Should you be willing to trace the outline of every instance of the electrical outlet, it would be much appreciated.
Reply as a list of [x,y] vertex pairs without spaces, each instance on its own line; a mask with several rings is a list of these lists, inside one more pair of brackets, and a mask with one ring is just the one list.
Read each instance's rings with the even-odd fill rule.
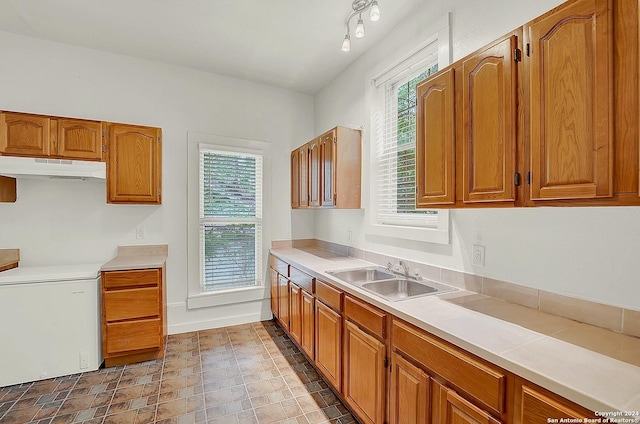
[[485,246],[479,245],[473,245],[472,254],[472,265],[480,267],[484,267],[485,263]]
[[139,239],[144,239],[145,237],[145,227],[142,225],[138,225],[136,228],[136,238]]

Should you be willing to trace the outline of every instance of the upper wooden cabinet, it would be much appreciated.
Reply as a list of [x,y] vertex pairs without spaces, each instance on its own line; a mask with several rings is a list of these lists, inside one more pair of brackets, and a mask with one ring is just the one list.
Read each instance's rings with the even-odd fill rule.
[[463,203],[515,201],[514,177],[516,166],[516,132],[517,82],[516,63],[513,56],[517,48],[517,37],[513,35],[494,44],[463,61],[462,68],[463,85],[462,121],[462,165],[463,169],[462,184]]
[[47,116],[32,115],[20,113],[6,112],[0,112],[0,152],[4,154],[9,154],[29,156],[46,156],[50,155],[51,149],[50,137],[51,129],[51,119]]
[[517,136],[517,68],[514,56],[518,48],[518,35],[511,34],[482,49],[421,83],[417,87],[418,104],[417,111],[417,192],[416,203],[418,207],[427,207],[445,205],[460,207],[481,204],[513,205],[516,199],[516,191],[514,177],[516,168]]
[[1,112],[0,117],[0,153],[10,155],[16,155],[34,157],[50,157],[86,160],[103,160],[103,137],[102,122],[98,121],[53,117],[10,112]]
[[157,128],[120,124],[108,124],[108,150],[109,154],[107,162],[107,203],[138,203],[161,204],[161,129]]
[[579,0],[549,13],[527,25],[526,31],[529,35],[529,68],[531,175],[531,200],[609,197],[613,195],[613,122],[612,118],[613,84],[613,14],[611,0]]
[[[292,151],[291,166],[292,186],[292,208],[316,208],[320,207],[341,208],[360,208],[361,190],[361,132],[357,130],[341,127],[336,127],[302,146]],[[296,151],[298,158],[292,159]],[[298,166],[300,170],[294,170],[294,166]]]
[[450,204],[455,203],[455,126],[454,69],[450,69],[416,86],[417,106],[416,182],[417,188],[416,201],[417,207],[433,205]]

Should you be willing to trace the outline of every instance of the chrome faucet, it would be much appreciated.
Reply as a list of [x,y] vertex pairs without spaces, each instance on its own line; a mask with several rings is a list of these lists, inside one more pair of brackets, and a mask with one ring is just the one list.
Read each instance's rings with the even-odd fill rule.
[[407,264],[404,261],[400,260],[399,263],[399,265],[403,268],[404,272],[404,276],[407,278],[409,278],[409,268]]

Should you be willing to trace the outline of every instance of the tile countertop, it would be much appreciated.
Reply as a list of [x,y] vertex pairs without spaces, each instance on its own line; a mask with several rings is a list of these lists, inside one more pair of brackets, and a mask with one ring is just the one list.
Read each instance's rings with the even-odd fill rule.
[[[635,361],[622,361],[602,353],[561,340],[555,335],[575,329],[578,335],[585,326],[574,321],[461,289],[455,292],[391,302],[337,279],[325,272],[375,265],[355,258],[317,252],[311,249],[282,248],[270,250],[273,254],[301,270],[330,283],[394,315],[503,368],[529,380],[593,411],[640,411],[640,343],[640,339],[622,335],[592,327],[611,336],[618,336],[631,341]],[[602,339],[593,341],[593,345],[602,344]]]
[[112,271],[155,268],[162,268],[168,256],[168,245],[164,244],[162,245],[119,246],[117,256],[113,259],[102,266],[100,271]]

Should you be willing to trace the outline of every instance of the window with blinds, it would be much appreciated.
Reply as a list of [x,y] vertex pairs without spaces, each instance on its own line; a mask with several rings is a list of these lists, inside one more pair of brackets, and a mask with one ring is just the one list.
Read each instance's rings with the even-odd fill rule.
[[384,81],[373,81],[379,91],[378,97],[382,104],[378,106],[378,116],[382,117],[376,136],[376,177],[376,199],[377,213],[376,220],[378,224],[431,227],[437,226],[437,210],[417,210],[415,206],[416,182],[416,84],[438,71],[437,54],[432,45],[422,52],[421,58],[408,66],[397,65],[394,72],[388,72],[384,77]]
[[202,149],[199,156],[200,208],[199,218],[200,232],[200,282],[202,291],[224,290],[261,285],[262,211],[262,155]]

